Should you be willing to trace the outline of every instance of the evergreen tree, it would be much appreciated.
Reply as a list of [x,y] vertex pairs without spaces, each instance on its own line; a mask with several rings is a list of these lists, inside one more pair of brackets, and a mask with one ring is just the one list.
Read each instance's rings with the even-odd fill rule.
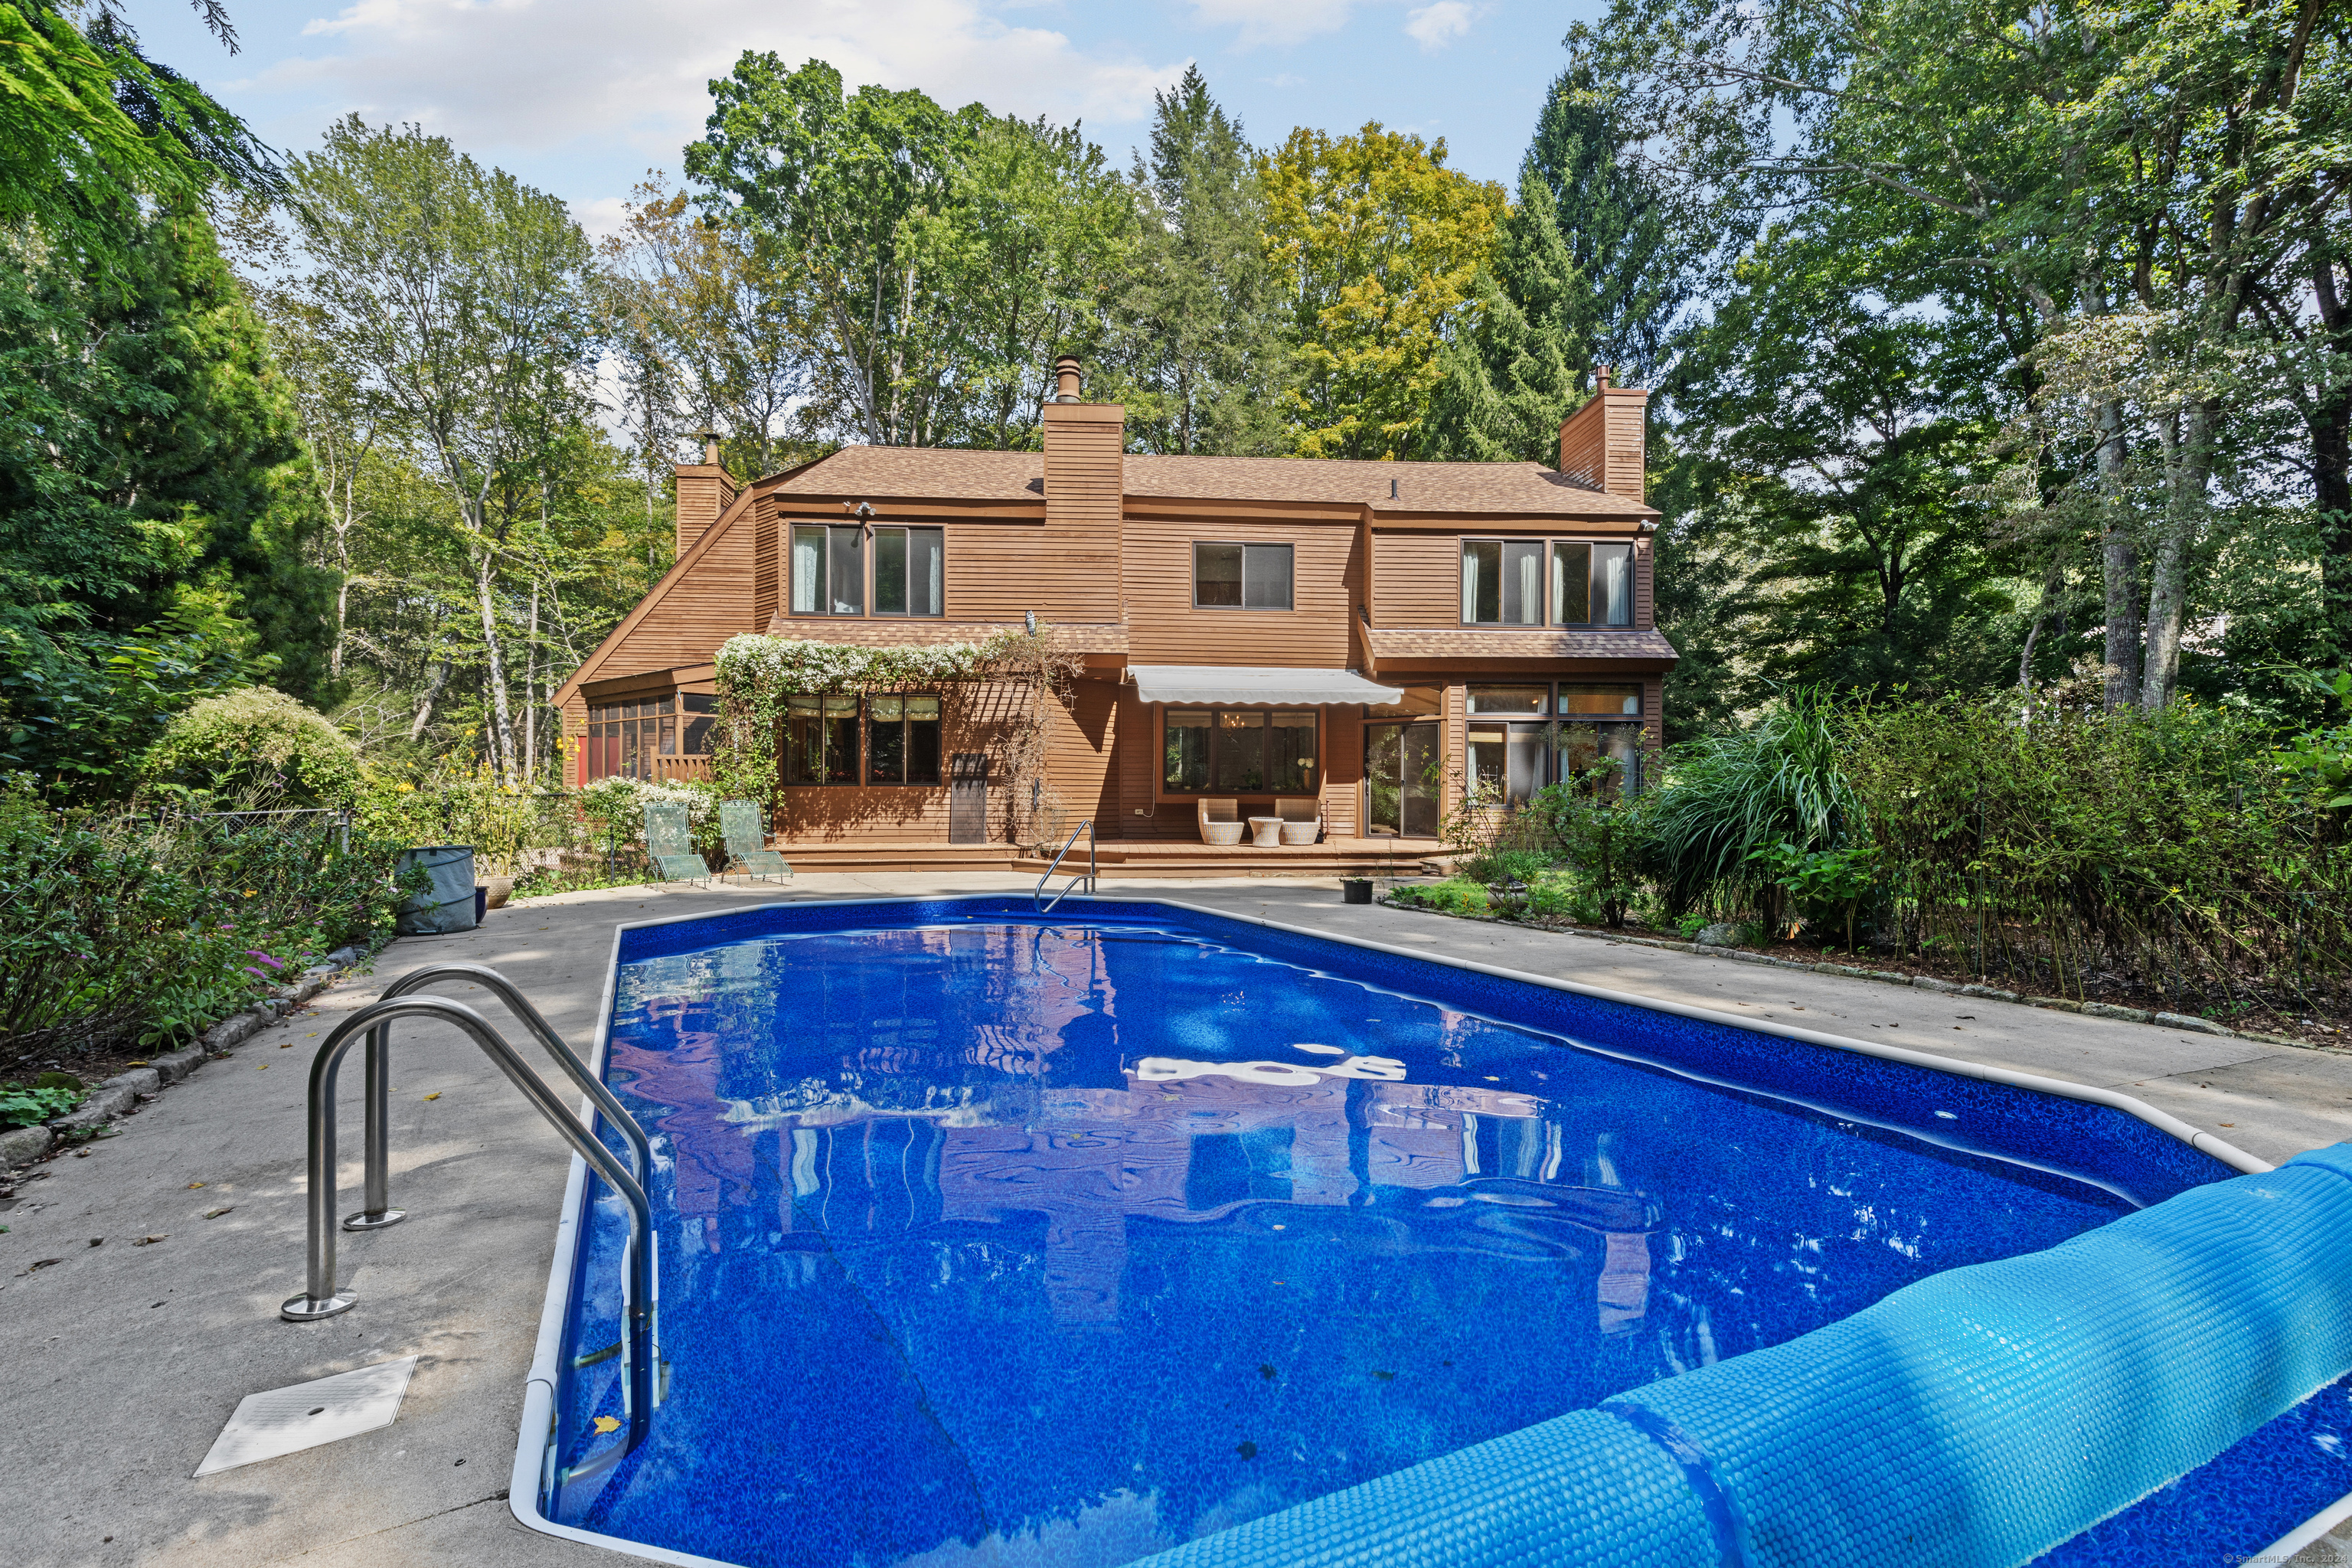
[[305,471],[288,390],[270,364],[265,331],[220,256],[211,227],[194,209],[165,206],[146,214],[119,208],[88,250],[73,230],[49,236],[23,226],[7,235],[0,287],[0,765],[79,775],[101,789],[128,777],[120,768],[183,700],[265,673],[297,696],[319,694],[332,583],[301,556],[322,515]]
[[[1528,155],[1529,166],[1553,197],[1559,228],[1580,286],[1570,313],[1578,337],[1596,364],[1614,367],[1618,385],[1647,384],[1662,372],[1677,317],[1695,293],[1696,265],[1706,251],[1706,227],[1626,156],[1635,136],[1612,109],[1590,48],[1572,37],[1570,63],[1552,84]],[[1589,365],[1577,365],[1579,389],[1590,388]]]
[[1275,451],[1282,437],[1275,403],[1284,367],[1263,247],[1264,197],[1243,127],[1214,102],[1196,66],[1173,89],[1159,94],[1148,159],[1139,153],[1130,177],[1144,220],[1130,265],[1115,287],[1110,311],[1117,336],[1113,373],[1097,394],[1125,400],[1130,439],[1146,452],[1244,455]]
[[1583,399],[1577,384],[1589,354],[1576,316],[1585,290],[1559,228],[1551,192],[1530,166],[1522,172],[1518,203],[1501,226],[1496,255],[1476,283],[1475,325],[1443,343],[1438,357],[1444,374],[1433,399],[1421,456],[1434,459],[1557,463],[1559,423]]

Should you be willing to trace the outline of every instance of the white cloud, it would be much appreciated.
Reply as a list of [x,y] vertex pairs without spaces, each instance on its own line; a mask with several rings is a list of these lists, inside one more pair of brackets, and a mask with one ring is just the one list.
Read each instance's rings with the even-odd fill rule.
[[1416,41],[1424,52],[1432,52],[1467,34],[1475,15],[1472,6],[1462,0],[1435,0],[1435,3],[1410,11],[1404,27],[1406,34]]
[[791,66],[818,57],[840,68],[846,87],[919,88],[951,109],[976,100],[999,111],[1100,124],[1135,121],[1150,116],[1153,93],[1181,76],[1184,61],[1154,66],[1128,52],[1082,50],[1060,31],[1004,25],[968,0],[713,0],[690,7],[648,7],[635,0],[358,0],[334,17],[310,22],[304,33],[323,46],[316,54],[274,65],[257,86],[330,98],[336,112],[352,109],[373,122],[415,121],[467,148],[546,151],[583,140],[629,144],[653,163],[674,168],[682,144],[698,135],[709,108],[706,81],[727,74],[740,50],[774,51]]
[[1192,0],[1196,19],[1204,26],[1238,27],[1235,47],[1244,49],[1265,45],[1289,45],[1344,26],[1354,5],[1354,0]]

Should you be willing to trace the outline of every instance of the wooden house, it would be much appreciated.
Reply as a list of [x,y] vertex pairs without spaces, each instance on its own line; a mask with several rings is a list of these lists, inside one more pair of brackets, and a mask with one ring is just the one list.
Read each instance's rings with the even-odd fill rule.
[[[1034,622],[1082,669],[1048,719],[1045,777],[1009,781],[990,759],[1002,718],[973,692],[810,693],[791,704],[771,806],[774,836],[802,868],[1010,864],[1054,826],[1092,818],[1107,867],[1135,872],[1394,868],[1436,851],[1441,821],[1470,793],[1509,801],[1607,756],[1633,776],[1660,733],[1661,679],[1676,655],[1653,625],[1655,512],[1644,500],[1645,392],[1607,385],[1561,423],[1559,466],[1132,455],[1121,406],[1079,401],[1077,363],[1061,361],[1037,453],[854,447],[740,487],[718,463],[715,444],[677,472],[677,563],[557,691],[574,783],[621,773],[651,779],[708,777],[719,646],[740,633],[867,646],[970,642]],[[1234,802],[1240,818],[1305,813],[1320,825],[1314,845],[1204,844],[1202,801]]]

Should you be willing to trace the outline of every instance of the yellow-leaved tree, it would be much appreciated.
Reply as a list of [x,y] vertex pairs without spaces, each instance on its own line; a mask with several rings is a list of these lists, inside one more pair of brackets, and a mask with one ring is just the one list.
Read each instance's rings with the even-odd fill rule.
[[1269,266],[1289,306],[1297,374],[1283,401],[1292,452],[1304,457],[1382,458],[1408,455],[1443,374],[1437,351],[1476,308],[1475,279],[1496,247],[1499,225],[1507,211],[1504,189],[1445,168],[1446,143],[1387,131],[1375,121],[1356,135],[1337,138],[1302,127],[1260,162],[1267,206],[1265,238]]

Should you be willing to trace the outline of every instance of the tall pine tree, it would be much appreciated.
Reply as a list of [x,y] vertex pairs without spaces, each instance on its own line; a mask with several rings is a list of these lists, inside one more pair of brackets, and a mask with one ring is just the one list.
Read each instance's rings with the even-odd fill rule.
[[1435,394],[1419,456],[1447,460],[1557,462],[1560,420],[1585,397],[1577,385],[1589,354],[1577,315],[1586,291],[1559,229],[1551,192],[1530,167],[1522,172],[1518,202],[1502,226],[1495,256],[1477,281],[1475,326],[1443,343],[1438,357],[1445,375]]
[[1097,382],[1097,392],[1127,402],[1129,437],[1145,452],[1248,456],[1276,450],[1282,436],[1275,401],[1285,367],[1263,247],[1264,198],[1243,126],[1214,102],[1196,66],[1171,90],[1159,94],[1148,157],[1139,153],[1131,176],[1143,214],[1142,234],[1111,301],[1117,345],[1109,375]]
[[[1528,155],[1529,167],[1552,195],[1559,230],[1581,286],[1570,316],[1593,363],[1612,366],[1619,384],[1649,384],[1663,372],[1676,320],[1696,291],[1697,265],[1707,249],[1708,226],[1685,211],[1630,157],[1634,135],[1614,111],[1588,46],[1571,35],[1570,62],[1552,84]],[[1579,365],[1579,387],[1590,388],[1585,366]]]

